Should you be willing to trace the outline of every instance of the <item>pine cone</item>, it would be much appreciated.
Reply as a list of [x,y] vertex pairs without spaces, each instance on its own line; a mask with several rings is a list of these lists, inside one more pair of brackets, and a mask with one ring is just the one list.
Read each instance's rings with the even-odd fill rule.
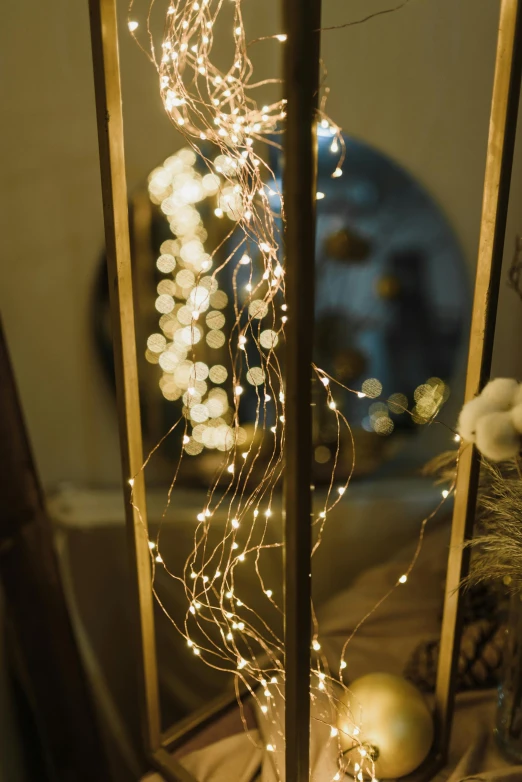
[[[499,626],[497,620],[480,619],[465,626],[462,636],[458,662],[457,691],[489,688],[496,685],[500,671],[505,634],[505,626]],[[440,641],[436,639],[421,643],[414,651],[405,668],[404,676],[422,691],[432,692],[435,688]]]

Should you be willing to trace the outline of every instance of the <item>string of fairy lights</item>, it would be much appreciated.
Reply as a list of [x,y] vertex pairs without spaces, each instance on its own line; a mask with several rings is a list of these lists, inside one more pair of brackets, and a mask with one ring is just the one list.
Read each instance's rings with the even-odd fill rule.
[[[283,340],[288,311],[285,301],[285,268],[281,259],[278,221],[285,209],[276,178],[261,154],[261,142],[276,138],[285,117],[285,98],[259,107],[254,96],[264,82],[256,83],[249,50],[254,43],[283,46],[287,36],[279,33],[248,43],[241,8],[242,0],[227,0],[226,17],[232,16],[232,54],[228,69],[218,69],[212,58],[215,25],[225,9],[225,0],[173,1],[166,7],[161,45],[155,45],[151,19],[154,2],[141,22],[135,18],[132,0],[128,28],[156,67],[164,109],[189,146],[169,158],[149,176],[149,196],[166,217],[173,237],[162,243],[156,265],[162,276],[155,305],[159,316],[159,331],[148,337],[146,358],[161,368],[160,389],[166,400],[182,400],[182,414],[167,434],[180,427],[183,441],[168,492],[167,513],[184,455],[197,455],[208,447],[224,454],[195,520],[194,544],[181,573],[172,572],[160,552],[160,534],[150,542],[154,595],[192,654],[213,668],[232,673],[255,700],[269,727],[268,753],[284,749],[284,711],[277,705],[284,701],[284,646],[269,616],[282,616],[282,593],[263,576],[262,553],[269,549],[282,549],[282,541],[274,538],[275,492],[282,478],[285,437],[285,383],[275,347]],[[352,715],[342,712],[340,701],[347,645],[360,626],[391,595],[391,589],[361,621],[345,644],[336,671],[330,670],[313,613],[311,700],[326,707],[320,719],[330,725],[330,740],[338,756],[333,781],[348,773],[356,779],[375,778],[373,758]],[[314,515],[314,554],[319,546],[327,518],[347,490],[356,463],[350,424],[336,403],[333,389],[337,386],[361,399],[379,397],[383,389],[377,380],[369,380],[359,389],[350,389],[314,365],[315,376],[324,390],[324,402],[337,428],[337,448],[322,506]],[[433,421],[445,397],[440,384],[428,381],[419,392],[414,411],[408,411],[406,398],[397,394],[373,410],[377,431],[389,428],[387,411],[406,411],[420,422]],[[182,586],[188,606],[182,623],[171,618],[153,578],[158,566]],[[331,136],[332,178],[341,177],[345,150],[341,129],[325,115],[324,99],[316,119]],[[256,611],[245,602],[236,574],[250,567],[258,579],[266,610]],[[208,199],[216,219],[224,221],[224,237],[211,249],[198,205]],[[336,475],[342,428],[352,441],[352,469],[341,483]],[[245,381],[255,391],[255,420],[249,435],[241,424],[241,408]],[[399,576],[393,590],[406,582],[419,555],[426,524],[455,487],[445,489],[438,507],[422,521],[417,548],[407,570]],[[209,364],[201,360],[201,347],[225,352],[226,358]],[[213,521],[217,514],[226,516],[224,534],[215,542]],[[219,286],[225,269],[231,282],[232,302]],[[211,158],[202,153],[201,143],[217,152]],[[224,311],[230,303],[233,317],[227,325]]]

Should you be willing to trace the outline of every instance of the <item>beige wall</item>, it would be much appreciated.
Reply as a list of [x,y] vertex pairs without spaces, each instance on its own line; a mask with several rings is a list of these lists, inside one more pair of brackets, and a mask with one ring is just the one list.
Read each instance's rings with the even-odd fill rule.
[[[47,486],[62,480],[109,485],[119,478],[117,435],[113,402],[103,380],[91,340],[89,314],[92,283],[102,246],[102,222],[87,7],[87,0],[57,0],[46,4],[31,0],[17,0],[4,6],[0,51],[4,76],[1,102],[4,157],[2,169],[2,231],[4,250],[0,282],[0,303],[41,476]],[[498,6],[498,0],[413,0],[405,10],[350,29],[324,33],[323,54],[331,88],[330,113],[349,132],[388,153],[418,177],[437,199],[453,223],[472,268],[476,251]],[[161,111],[155,72],[122,27],[122,57],[129,187],[137,185],[154,165],[179,145],[179,139]],[[384,0],[325,0],[324,24],[341,23],[394,4]],[[246,21],[253,37],[270,31],[277,3],[244,0]],[[508,305],[501,316],[502,334],[517,340],[521,329],[522,307],[511,292],[503,292]],[[259,49],[260,73],[267,75],[277,69],[274,44]],[[519,157],[515,207],[508,240],[510,251],[522,199]],[[509,373],[513,350],[511,344],[500,352],[499,369]]]

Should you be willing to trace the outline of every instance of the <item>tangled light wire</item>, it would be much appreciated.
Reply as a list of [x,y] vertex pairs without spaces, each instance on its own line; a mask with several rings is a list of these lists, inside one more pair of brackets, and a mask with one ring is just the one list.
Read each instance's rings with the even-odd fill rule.
[[[282,541],[273,542],[270,527],[274,492],[282,477],[285,434],[284,376],[274,348],[283,337],[286,316],[284,264],[280,262],[278,216],[284,217],[284,205],[275,176],[259,152],[260,142],[273,144],[285,115],[285,98],[258,108],[254,91],[268,82],[255,82],[248,47],[261,41],[283,44],[287,36],[278,34],[247,43],[240,0],[232,0],[233,12],[233,55],[228,70],[217,69],[211,58],[215,25],[224,7],[224,0],[198,0],[168,4],[161,43],[157,48],[151,28],[152,0],[146,18],[147,49],[137,35],[141,23],[135,20],[131,0],[128,27],[157,70],[162,101],[168,116],[209,171],[202,179],[205,195],[216,196],[215,216],[231,222],[225,237],[209,254],[202,248],[207,235],[192,205],[203,197],[190,191],[186,168],[194,164],[188,150],[169,159],[152,177],[148,187],[179,239],[188,234],[182,219],[189,223],[188,241],[163,247],[157,266],[166,275],[174,269],[178,252],[183,276],[163,286],[157,304],[162,332],[147,344],[167,376],[162,390],[167,398],[183,397],[183,414],[146,458],[143,470],[166,437],[177,427],[183,427],[183,444],[169,489],[165,517],[185,453],[197,454],[204,434],[201,428],[212,417],[222,434],[212,442],[224,455],[196,521],[194,545],[181,575],[170,571],[159,550],[160,536],[150,542],[155,597],[192,652],[210,667],[235,674],[236,691],[247,689],[270,725],[270,738],[263,748],[270,753],[284,749],[283,710],[276,705],[284,700],[284,645],[268,620],[243,602],[235,582],[236,569],[249,564],[255,570],[269,609],[282,616],[280,598],[264,580],[260,564],[262,550],[282,547]],[[359,780],[374,777],[373,760],[365,748],[363,735],[349,714],[342,714],[347,735],[341,736],[338,724],[346,646],[360,626],[391,593],[391,589],[365,617],[345,644],[336,674],[331,673],[321,647],[314,613],[313,618],[311,700],[318,705],[313,718],[330,726],[330,739],[338,750],[332,781],[349,771]],[[356,462],[350,425],[336,405],[331,385],[339,382],[314,365],[314,372],[324,389],[324,400],[337,424],[337,448],[323,507],[312,522],[318,527],[313,554],[319,546],[327,517],[347,489]],[[205,314],[209,335],[219,332],[218,276],[227,265],[232,267],[233,308],[235,317],[227,344],[229,369],[219,365],[209,368],[198,359],[198,345],[203,335],[201,317]],[[181,625],[171,617],[154,583],[155,567],[161,567],[184,588],[188,609]],[[239,418],[244,376],[256,391],[255,430],[247,446]],[[323,97],[317,120],[332,134],[332,152],[341,152],[331,176],[341,177],[345,148],[341,129],[326,116]],[[352,441],[352,468],[346,481],[336,487],[336,471],[343,425]],[[417,548],[407,571],[399,577],[393,589],[404,583],[418,558],[426,524],[452,490],[451,486],[433,513],[422,520]],[[206,381],[219,385],[230,373],[234,398],[231,407]],[[217,543],[211,542],[212,518],[218,511],[226,516],[225,533]],[[237,275],[241,266],[249,267],[248,297],[238,293]],[[252,478],[268,441],[269,456],[252,490]],[[234,250],[216,266],[217,254],[238,234]],[[175,294],[185,302],[176,322],[172,316]],[[213,160],[203,155],[200,146],[203,141],[219,152]],[[269,195],[278,194],[282,214],[274,213]],[[251,365],[247,343],[254,347],[258,364]],[[342,754],[347,739],[353,742],[354,753]],[[274,426],[268,427],[268,405],[272,405]],[[261,259],[262,273],[257,275],[253,258]],[[184,175],[181,192],[171,184]],[[361,398],[366,393],[341,386]]]

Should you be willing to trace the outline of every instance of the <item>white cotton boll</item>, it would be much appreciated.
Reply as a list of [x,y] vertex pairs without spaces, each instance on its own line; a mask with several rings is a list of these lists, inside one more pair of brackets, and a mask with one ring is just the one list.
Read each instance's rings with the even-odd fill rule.
[[480,396],[474,398],[465,404],[460,413],[457,428],[458,432],[465,441],[471,442],[475,442],[476,432],[476,425],[479,418],[496,411],[496,407],[489,401]]
[[522,404],[522,384],[518,384],[514,394],[513,401],[513,407]]
[[489,382],[481,392],[480,396],[495,406],[497,410],[508,410],[514,403],[514,398],[518,388],[518,384],[516,380],[507,378],[497,378]]
[[520,403],[515,406],[510,410],[512,422],[515,428],[519,434],[522,434],[522,403]]
[[514,458],[520,450],[520,437],[514,426],[511,415],[511,411],[507,412],[494,412],[480,417],[477,422],[476,429],[476,446],[481,453],[492,461],[498,462]]

